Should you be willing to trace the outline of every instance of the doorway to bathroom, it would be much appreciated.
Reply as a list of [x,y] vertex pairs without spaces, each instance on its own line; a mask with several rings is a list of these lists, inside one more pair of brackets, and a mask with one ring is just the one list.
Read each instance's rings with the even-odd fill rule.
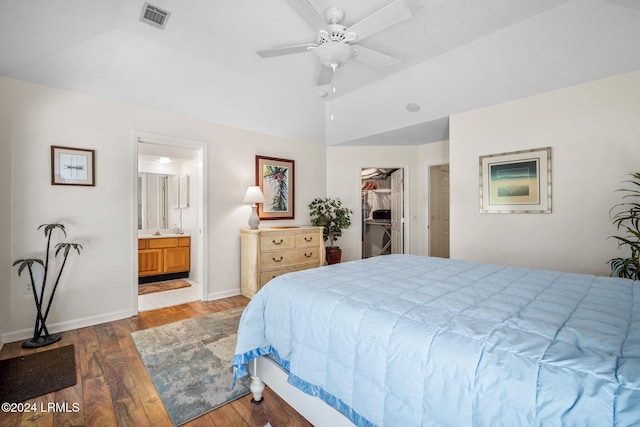
[[146,311],[205,299],[206,285],[206,267],[204,263],[205,186],[204,162],[206,146],[204,142],[134,131],[134,142],[137,161],[136,202],[136,250],[137,256],[135,286],[135,298],[138,311]]

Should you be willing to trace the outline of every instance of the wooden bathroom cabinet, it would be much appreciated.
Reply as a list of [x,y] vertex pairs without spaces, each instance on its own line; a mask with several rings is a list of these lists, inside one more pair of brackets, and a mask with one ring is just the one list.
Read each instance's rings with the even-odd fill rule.
[[138,263],[139,277],[143,277],[175,273],[186,272],[190,271],[190,237],[186,236],[184,237],[171,237],[143,238],[138,240]]

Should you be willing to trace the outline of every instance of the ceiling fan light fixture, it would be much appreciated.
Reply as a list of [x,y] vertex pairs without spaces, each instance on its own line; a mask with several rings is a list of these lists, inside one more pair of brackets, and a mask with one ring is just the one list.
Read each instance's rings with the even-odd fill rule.
[[347,44],[336,42],[329,42],[318,46],[315,51],[321,63],[325,66],[331,68],[334,63],[338,67],[339,67],[346,63],[353,55],[353,47]]
[[[358,54],[358,61],[380,69],[386,72],[397,67],[401,61],[375,50],[350,44],[364,39],[410,17],[412,13],[403,0],[394,0],[389,4],[348,27],[341,24],[345,17],[345,11],[338,7],[330,7],[325,10],[324,16],[320,15],[309,0],[285,0],[294,11],[313,29],[318,31],[315,44],[308,44],[265,50],[261,50],[257,52],[263,58],[307,52],[315,52],[320,63],[316,78],[316,86],[328,85],[331,76],[331,110],[330,119],[334,119],[333,107],[336,90],[336,70]],[[327,96],[326,92],[320,92],[318,96],[323,97]]]

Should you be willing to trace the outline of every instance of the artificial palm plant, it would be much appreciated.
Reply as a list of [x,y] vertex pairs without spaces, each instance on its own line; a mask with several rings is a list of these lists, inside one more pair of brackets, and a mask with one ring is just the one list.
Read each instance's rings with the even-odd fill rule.
[[613,224],[620,230],[627,232],[623,235],[610,236],[618,240],[618,248],[628,247],[631,256],[625,258],[621,257],[614,258],[609,261],[611,268],[611,275],[615,276],[640,280],[640,231],[639,227],[640,223],[640,172],[628,174],[631,178],[624,181],[629,186],[616,190],[623,193],[622,202],[612,207],[610,214]]
[[[38,227],[38,230],[44,228],[44,233],[47,241],[44,261],[38,258],[34,258],[20,259],[14,262],[13,266],[19,265],[18,272],[19,277],[25,268],[28,270],[37,312],[34,330],[33,338],[24,342],[22,346],[26,348],[34,348],[52,344],[60,339],[60,335],[51,335],[46,327],[46,323],[51,307],[54,296],[60,282],[61,276],[67,261],[68,255],[73,248],[79,255],[82,247],[79,243],[68,243],[64,242],[55,244],[55,250],[54,257],[62,252],[63,260],[53,283],[44,314],[42,313],[45,294],[47,287],[47,280],[49,276],[49,266],[51,242],[53,231],[57,229],[63,232],[66,238],[66,232],[63,224],[44,224]],[[44,274],[41,283],[37,283],[33,272],[34,264],[38,264],[44,268]]]

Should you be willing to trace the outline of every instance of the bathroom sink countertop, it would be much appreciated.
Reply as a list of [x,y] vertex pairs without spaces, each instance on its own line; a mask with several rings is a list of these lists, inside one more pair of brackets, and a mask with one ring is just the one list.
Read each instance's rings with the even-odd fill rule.
[[160,230],[160,235],[153,234],[155,233],[155,231],[147,232],[141,233],[143,232],[138,232],[138,238],[141,239],[167,238],[174,237],[190,237],[190,233],[189,230],[185,230],[182,234],[177,233],[173,231],[164,231]]

